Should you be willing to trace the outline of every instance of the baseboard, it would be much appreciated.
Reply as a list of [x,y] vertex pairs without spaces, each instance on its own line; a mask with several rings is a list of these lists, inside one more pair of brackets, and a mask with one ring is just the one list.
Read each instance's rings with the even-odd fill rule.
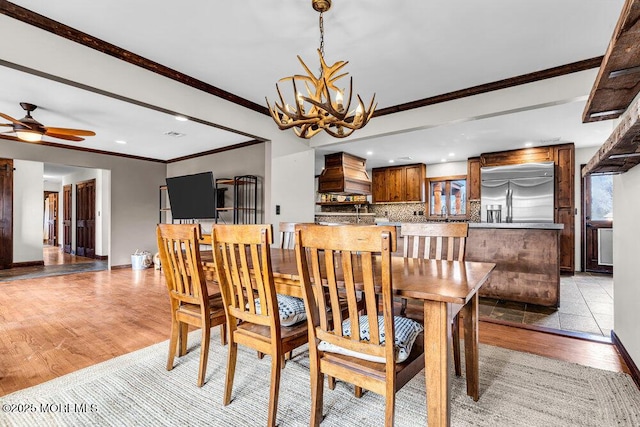
[[95,254],[94,259],[102,261],[106,261],[108,260],[108,256],[104,255],[96,255]]
[[616,348],[626,364],[629,369],[631,376],[636,384],[636,385],[640,390],[640,371],[626,350],[616,333],[612,329],[611,336],[613,344]]
[[20,262],[16,262],[12,263],[11,268],[29,267],[36,266],[44,266],[44,261],[42,260],[40,261],[34,261]]

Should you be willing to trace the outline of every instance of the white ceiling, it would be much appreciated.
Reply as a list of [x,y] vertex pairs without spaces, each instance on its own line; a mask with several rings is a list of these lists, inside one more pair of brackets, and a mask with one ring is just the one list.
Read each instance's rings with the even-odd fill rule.
[[[483,1],[417,0],[376,1],[372,0],[334,0],[332,9],[324,15],[326,61],[349,60],[346,71],[354,78],[354,89],[367,102],[375,92],[379,109],[604,55],[624,0],[487,0]],[[68,0],[64,1],[18,0],[14,3],[263,106],[265,97],[275,98],[275,82],[282,77],[303,71],[295,56],[299,54],[312,69],[317,62],[318,16],[307,0],[199,2],[148,2]],[[159,111],[0,66],[0,111],[19,119],[24,115],[18,103],[24,101],[39,105],[33,116],[47,126],[92,129],[98,134],[79,144],[88,148],[167,160],[251,140],[252,136],[217,129],[209,124],[176,121],[172,115],[181,111]],[[522,147],[528,141],[540,146],[569,141],[580,147],[601,145],[612,130],[611,122],[582,124],[580,118],[590,87],[584,87],[584,97],[561,104],[416,131],[341,143],[317,149],[317,170],[326,152],[345,151],[368,158],[368,167],[389,165],[388,160],[411,156],[410,162],[437,163],[442,159],[461,160],[481,153]],[[165,136],[168,131],[183,133],[181,138]],[[127,140],[127,144],[115,144],[116,140]],[[77,144],[55,139],[55,143]]]

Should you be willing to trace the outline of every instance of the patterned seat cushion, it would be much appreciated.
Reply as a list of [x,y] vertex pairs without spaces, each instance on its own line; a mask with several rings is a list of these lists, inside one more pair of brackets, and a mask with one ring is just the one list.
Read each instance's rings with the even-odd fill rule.
[[[402,363],[409,357],[414,342],[417,337],[424,329],[420,323],[408,318],[398,316],[394,316],[395,334],[396,363]],[[318,345],[319,350],[347,355],[375,362],[384,363],[386,359],[357,352],[322,341]],[[370,341],[370,332],[367,314],[359,317],[360,331],[360,340]],[[384,316],[378,316],[379,335],[381,344],[385,343]],[[351,325],[349,319],[345,319],[342,324],[343,332],[344,336],[351,336]]]
[[[291,326],[307,319],[304,303],[304,301],[300,298],[280,294],[276,294],[277,299],[281,326]],[[257,298],[254,300],[256,311],[260,315],[260,302]]]

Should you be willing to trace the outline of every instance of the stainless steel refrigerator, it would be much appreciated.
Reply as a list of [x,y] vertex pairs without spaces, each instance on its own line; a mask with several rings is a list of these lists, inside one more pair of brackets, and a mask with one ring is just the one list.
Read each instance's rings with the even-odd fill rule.
[[487,222],[487,206],[494,210],[498,204],[501,208],[501,222],[554,222],[554,162],[542,162],[513,165],[481,168],[481,222]]

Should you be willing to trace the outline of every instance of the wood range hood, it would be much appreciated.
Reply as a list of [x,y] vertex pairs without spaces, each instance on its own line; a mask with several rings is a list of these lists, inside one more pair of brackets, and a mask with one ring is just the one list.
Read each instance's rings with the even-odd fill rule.
[[330,193],[348,195],[371,195],[371,180],[366,170],[366,160],[362,158],[342,152],[325,155],[325,167],[320,176],[318,182],[318,192],[323,193]]

